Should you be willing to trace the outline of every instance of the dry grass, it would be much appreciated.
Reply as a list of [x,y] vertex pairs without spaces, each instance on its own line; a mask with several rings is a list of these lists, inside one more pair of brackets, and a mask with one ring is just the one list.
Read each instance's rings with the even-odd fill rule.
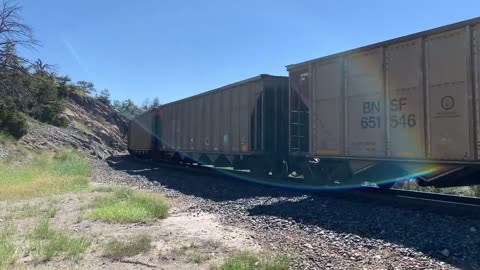
[[34,204],[27,203],[20,206],[12,207],[7,207],[6,209],[8,212],[8,219],[21,219],[26,218],[35,217],[54,218],[57,213],[57,209],[54,204],[51,203],[45,206]]
[[397,183],[395,187],[404,189],[411,190],[426,192],[431,192],[449,194],[476,197],[480,197],[480,186],[475,186],[453,187],[444,188],[426,187],[422,187],[417,184],[415,180],[410,180],[412,181],[408,181]]
[[103,256],[114,259],[120,259],[124,257],[131,257],[150,250],[151,248],[151,244],[152,240],[151,236],[147,235],[140,235],[128,241],[123,241],[115,240],[109,241],[105,249]]
[[13,225],[9,223],[4,223],[0,228],[0,269],[8,265],[12,265],[16,260],[16,249],[15,243],[13,237],[16,231]]
[[30,252],[36,256],[39,259],[43,261],[50,261],[55,257],[62,256],[70,259],[79,260],[84,254],[91,243],[86,237],[74,237],[70,236],[65,233],[56,231],[51,228],[48,220],[42,220],[33,230],[29,237],[30,239]]

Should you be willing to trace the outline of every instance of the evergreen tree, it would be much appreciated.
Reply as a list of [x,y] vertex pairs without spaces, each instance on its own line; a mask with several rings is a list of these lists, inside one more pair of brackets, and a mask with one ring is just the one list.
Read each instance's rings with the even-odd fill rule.
[[154,108],[158,107],[160,106],[160,102],[158,97],[155,97],[153,101],[153,103],[151,107]]
[[96,92],[94,84],[91,82],[85,81],[83,80],[76,82],[76,86],[84,92],[88,94],[92,94],[92,93]]
[[98,96],[99,101],[100,101],[105,104],[109,105],[111,102],[110,98],[110,94],[109,90],[105,88],[105,89],[102,90],[99,97]]
[[25,118],[17,109],[15,104],[9,100],[5,102],[0,102],[0,133],[5,133],[14,137],[18,139],[25,135],[28,130],[28,126]]

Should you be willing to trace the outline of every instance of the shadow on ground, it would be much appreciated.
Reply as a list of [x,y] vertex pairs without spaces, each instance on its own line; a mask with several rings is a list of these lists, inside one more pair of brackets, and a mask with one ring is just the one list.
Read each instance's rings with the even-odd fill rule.
[[227,177],[223,175],[208,174],[204,175],[196,175],[190,172],[180,171],[163,167],[151,162],[136,160],[127,156],[114,156],[106,160],[112,169],[123,171],[131,175],[137,175],[145,177],[150,181],[154,181],[159,182],[162,186],[179,191],[184,194],[191,195],[218,202],[223,201],[233,201],[235,200],[266,196],[271,197],[287,197],[298,196],[302,194],[298,191],[286,189],[281,189],[276,187],[261,185],[239,178]]
[[[296,201],[281,201],[266,205],[256,205],[248,211],[251,216],[272,216],[283,219],[292,220],[305,226],[317,226],[324,230],[330,230],[344,234],[353,234],[363,237],[377,239],[415,249],[434,258],[451,264],[463,269],[480,269],[480,217],[474,218],[444,216],[437,214],[382,206],[374,203],[355,203],[350,201],[338,200],[315,195]],[[440,252],[448,248],[449,255],[445,256]],[[407,258],[410,254],[404,254]],[[384,219],[389,216],[389,220]]]
[[[132,175],[140,175],[151,181],[156,181],[168,188],[190,195],[212,200],[217,202],[260,197],[282,198],[278,200],[273,200],[268,204],[255,204],[248,210],[248,214],[254,216],[269,216],[287,220],[293,220],[302,225],[308,227],[312,226],[341,233],[376,239],[415,249],[443,261],[463,269],[480,269],[480,218],[471,218],[453,217],[430,213],[426,211],[415,211],[407,209],[396,209],[373,203],[359,203],[326,196],[322,193],[318,194],[310,193],[305,198],[305,192],[261,185],[223,176],[198,176],[191,173],[179,171],[158,166],[153,163],[134,160],[127,156],[111,157],[108,162],[113,169],[123,171]],[[445,249],[449,250],[448,257],[439,252]],[[294,200],[287,199],[293,197],[301,198]]]

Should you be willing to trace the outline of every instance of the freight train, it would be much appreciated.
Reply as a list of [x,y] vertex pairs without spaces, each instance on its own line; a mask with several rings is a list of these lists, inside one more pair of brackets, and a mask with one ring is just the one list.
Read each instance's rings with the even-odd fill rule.
[[480,38],[480,18],[469,20],[288,66],[289,77],[262,75],[158,107],[146,112],[129,123],[128,150],[134,156],[165,161],[204,164],[249,171],[256,176],[303,175],[304,181],[327,186],[345,182],[374,182],[387,188],[400,179],[415,178],[420,185],[442,187],[480,184]]

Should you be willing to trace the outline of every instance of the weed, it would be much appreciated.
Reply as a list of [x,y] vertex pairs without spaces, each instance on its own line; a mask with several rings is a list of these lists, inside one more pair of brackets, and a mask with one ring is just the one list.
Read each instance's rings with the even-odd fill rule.
[[15,263],[16,257],[16,249],[15,244],[12,238],[15,233],[15,227],[8,223],[1,228],[0,229],[0,268],[2,268],[2,266],[10,265],[14,263]]
[[114,259],[120,259],[124,257],[129,257],[137,255],[141,253],[149,251],[151,247],[152,238],[147,235],[139,235],[133,239],[126,241],[113,240],[107,243],[103,256],[108,257]]
[[188,257],[188,262],[192,262],[198,264],[200,264],[210,259],[208,255],[196,252],[195,252]]
[[94,187],[90,190],[93,192],[97,192],[108,193],[113,192],[118,189],[119,188],[117,188],[110,186],[96,186],[98,187]]
[[49,261],[53,258],[59,256],[64,256],[69,259],[77,260],[81,258],[91,243],[89,240],[83,237],[71,237],[62,232],[58,232],[50,228],[49,220],[42,220],[33,230],[30,236],[30,251],[39,258],[45,261]]
[[51,204],[44,208],[39,205],[33,205],[28,203],[21,206],[15,207],[8,209],[10,210],[11,218],[26,218],[38,216],[42,217],[51,218],[55,217],[55,216],[57,212],[57,208]]
[[232,255],[226,258],[224,262],[220,266],[212,267],[212,269],[219,270],[258,270],[285,270],[289,269],[289,259],[284,256],[275,256],[261,255],[250,252],[243,251]]
[[117,189],[111,196],[98,198],[94,202],[94,209],[90,212],[88,216],[93,219],[114,222],[120,222],[124,223],[131,222],[150,222],[156,220],[154,219],[165,217],[168,211],[169,207],[164,198],[157,194],[153,193],[141,192],[123,188],[124,189]]
[[419,191],[425,192],[429,192],[449,194],[460,195],[465,196],[480,197],[480,187],[473,186],[453,187],[442,188],[430,187],[422,187],[417,184],[415,180],[412,180],[403,182],[396,184],[396,187],[403,189]]

